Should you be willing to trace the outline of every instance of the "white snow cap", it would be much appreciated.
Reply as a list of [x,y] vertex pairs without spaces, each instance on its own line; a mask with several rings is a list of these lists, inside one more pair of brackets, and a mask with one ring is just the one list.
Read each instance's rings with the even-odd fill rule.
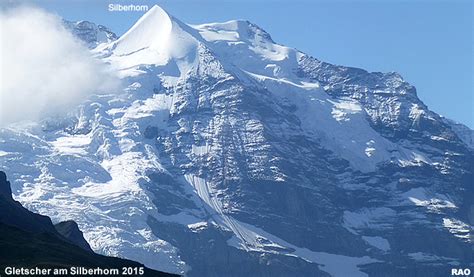
[[145,14],[120,38],[116,42],[116,47],[114,51],[117,54],[129,54],[143,49],[147,47],[159,51],[165,48],[169,40],[170,33],[172,32],[173,24],[170,15],[159,6],[155,5]]
[[106,46],[105,49],[111,51],[119,62],[122,68],[139,64],[148,64],[163,65],[167,64],[170,59],[178,60],[183,59],[190,63],[194,62],[189,58],[195,55],[188,55],[196,50],[198,40],[192,34],[194,30],[170,15],[160,7],[155,5],[145,14],[120,38],[116,41]]

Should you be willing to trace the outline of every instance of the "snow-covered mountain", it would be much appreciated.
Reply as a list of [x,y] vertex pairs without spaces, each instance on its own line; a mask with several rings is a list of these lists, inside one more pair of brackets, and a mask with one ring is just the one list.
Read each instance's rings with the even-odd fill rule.
[[68,23],[91,48],[95,56],[112,65],[128,87],[112,95],[96,94],[66,118],[45,120],[39,127],[0,129],[0,166],[11,175],[14,198],[30,209],[49,216],[56,221],[75,220],[95,252],[136,260],[154,269],[197,276],[446,276],[452,267],[473,267],[474,186],[474,151],[466,136],[472,130],[453,123],[429,110],[417,96],[415,88],[396,73],[370,73],[364,70],[325,63],[297,50],[275,43],[263,29],[247,21],[188,25],[170,15],[156,5],[119,39],[104,27],[106,38],[98,41],[96,27]]

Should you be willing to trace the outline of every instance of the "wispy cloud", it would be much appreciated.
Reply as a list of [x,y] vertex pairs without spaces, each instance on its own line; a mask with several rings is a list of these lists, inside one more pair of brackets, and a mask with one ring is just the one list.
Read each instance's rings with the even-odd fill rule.
[[0,13],[0,48],[0,127],[23,120],[38,120],[50,116],[63,115],[94,93],[109,92],[118,88],[119,81],[108,69],[106,65],[92,57],[88,49],[84,46],[70,33],[63,26],[59,17],[34,7],[18,7]]

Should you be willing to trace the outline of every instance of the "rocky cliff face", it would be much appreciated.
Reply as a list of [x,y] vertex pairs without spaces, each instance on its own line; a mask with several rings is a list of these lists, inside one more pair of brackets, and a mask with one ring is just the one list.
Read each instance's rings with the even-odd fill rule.
[[159,7],[154,7],[120,38],[97,47],[92,51],[114,67],[128,86],[114,95],[96,95],[65,119],[45,120],[42,132],[0,130],[2,156],[0,163],[15,175],[14,194],[22,203],[57,220],[72,218],[77,221],[94,250],[140,261],[153,268],[196,276],[385,276],[416,275],[445,276],[453,266],[472,266],[474,152],[455,128],[429,109],[417,96],[415,88],[395,73],[377,73],[325,63],[291,48],[276,44],[264,30],[246,20],[190,26],[169,15]]

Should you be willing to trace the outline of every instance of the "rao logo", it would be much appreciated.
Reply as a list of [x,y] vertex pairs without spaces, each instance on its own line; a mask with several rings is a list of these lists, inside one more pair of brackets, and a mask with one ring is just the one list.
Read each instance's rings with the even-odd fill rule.
[[451,270],[451,276],[470,276],[471,274],[471,270],[468,268],[462,269],[458,269],[454,268],[452,269]]

